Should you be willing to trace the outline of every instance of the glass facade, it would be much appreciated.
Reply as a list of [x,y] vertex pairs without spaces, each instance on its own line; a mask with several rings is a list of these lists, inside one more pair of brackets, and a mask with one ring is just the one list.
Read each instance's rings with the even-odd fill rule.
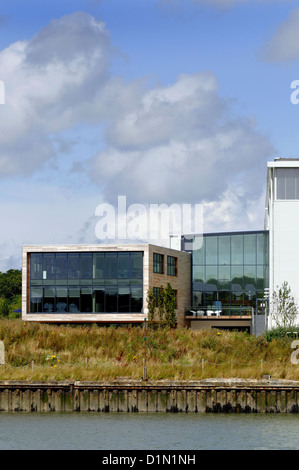
[[78,253],[30,253],[30,313],[141,313],[143,304],[143,252],[82,252]]
[[[193,251],[188,249],[192,254],[192,297],[193,307],[204,307],[215,306],[230,313],[234,307],[252,307],[257,311],[263,297],[265,288],[269,287],[269,262],[268,231],[259,231],[257,232],[210,234],[200,235],[203,241],[201,248]],[[186,247],[190,248],[190,238],[182,238],[182,249]]]

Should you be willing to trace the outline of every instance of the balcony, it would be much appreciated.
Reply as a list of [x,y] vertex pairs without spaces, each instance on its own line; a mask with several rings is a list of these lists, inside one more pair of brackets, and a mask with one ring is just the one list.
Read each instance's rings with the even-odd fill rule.
[[187,307],[185,310],[185,318],[191,320],[197,319],[200,320],[204,320],[209,318],[214,320],[215,319],[237,319],[245,317],[249,320],[254,314],[254,310],[253,307],[246,306],[218,305],[211,305],[204,307],[200,306],[196,307]]

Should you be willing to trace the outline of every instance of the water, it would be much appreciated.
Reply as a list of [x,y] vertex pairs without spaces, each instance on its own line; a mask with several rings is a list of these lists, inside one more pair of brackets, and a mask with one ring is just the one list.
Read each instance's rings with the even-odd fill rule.
[[299,450],[297,431],[299,424],[299,415],[279,414],[254,414],[250,415],[228,414],[163,414],[77,413],[63,414],[19,413],[0,413],[0,450],[183,450]]

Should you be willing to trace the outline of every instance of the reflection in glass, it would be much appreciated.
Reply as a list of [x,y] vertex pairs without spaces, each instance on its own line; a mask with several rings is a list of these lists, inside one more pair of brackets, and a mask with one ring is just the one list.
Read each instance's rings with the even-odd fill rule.
[[58,288],[56,288],[56,312],[63,313],[67,312],[67,289],[65,286],[64,288],[60,287]]
[[117,263],[118,265],[117,257],[117,253],[106,253],[106,278],[112,279],[118,277],[118,268]]
[[243,264],[243,235],[236,235],[231,237],[231,261],[232,265],[239,265]]
[[56,256],[56,264],[55,269],[56,279],[67,279],[68,274],[67,263],[67,254],[65,253],[57,253]]
[[217,264],[217,237],[215,236],[210,236],[206,238],[206,264]]
[[43,256],[43,274],[42,278],[46,280],[53,280],[55,277],[55,267],[54,269],[55,263],[55,253],[45,253]]
[[143,300],[143,295],[142,288],[138,287],[132,287],[131,290],[131,312],[136,313],[142,313],[142,309],[143,303],[142,298]]
[[32,280],[41,280],[42,278],[42,254],[38,253],[32,253],[30,257],[30,275]]
[[219,236],[219,265],[230,265],[230,241],[231,237],[229,236]]
[[72,279],[71,280],[75,279],[79,279],[80,275],[80,257],[79,253],[68,253],[68,279]]
[[96,279],[101,279],[99,280],[105,279],[105,253],[94,253],[94,274],[93,278]]
[[41,313],[42,311],[42,306],[43,290],[41,287],[35,288],[37,287],[32,287],[31,290],[31,302],[30,309],[31,313]]
[[119,253],[118,256],[118,277],[124,279],[128,279],[130,276],[130,260],[129,253]]
[[254,234],[245,234],[244,237],[244,264],[252,264],[252,265],[256,264],[256,235]]
[[92,254],[90,253],[81,253],[80,260],[80,269],[81,271],[80,275],[81,279],[92,279],[93,275],[92,276],[93,272]]
[[53,313],[54,311],[55,292],[55,288],[51,287],[46,287],[45,289],[44,287],[43,298],[43,312],[48,313]]
[[78,287],[70,287],[68,291],[68,311],[71,313],[76,313],[80,312],[80,288]]

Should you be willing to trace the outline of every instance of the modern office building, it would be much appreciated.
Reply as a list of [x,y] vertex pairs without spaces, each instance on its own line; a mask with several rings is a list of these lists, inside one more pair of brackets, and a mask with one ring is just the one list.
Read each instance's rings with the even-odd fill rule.
[[[110,245],[28,246],[23,248],[23,285],[22,318],[27,321],[122,323],[142,322],[147,316],[146,294],[151,287],[156,293],[170,281],[177,298],[177,317],[179,326],[190,326],[195,329],[209,327],[246,329],[254,333],[275,326],[270,315],[272,294],[283,282],[287,281],[299,307],[299,214],[299,159],[287,159],[281,158],[267,163],[267,177],[264,230],[240,232],[207,233],[202,235],[183,235],[178,249],[160,247],[149,244],[142,244],[115,246]],[[175,247],[175,240],[170,240]]]
[[[231,328],[248,329],[252,328],[252,320],[254,315],[265,315],[265,303],[264,298],[265,290],[268,286],[269,261],[268,256],[268,231],[253,231],[251,232],[212,233],[191,237],[186,235],[182,239],[182,249],[190,251],[192,255],[192,306],[188,314],[193,328],[215,325]],[[215,324],[215,316],[219,318]]]
[[[299,306],[299,193],[299,159],[294,159],[280,158],[267,163],[267,180],[265,214],[265,229],[269,231],[269,293],[270,303],[274,291],[285,282],[288,282],[296,302]],[[270,315],[269,318],[269,328],[275,326]]]
[[26,321],[53,322],[91,322],[108,324],[115,323],[141,323],[147,316],[147,292],[152,287],[158,295],[160,289],[170,283],[176,296],[176,313],[178,325],[183,326],[186,306],[190,306],[191,264],[191,254],[148,244],[116,246],[108,245],[29,246],[23,247],[22,319]]

